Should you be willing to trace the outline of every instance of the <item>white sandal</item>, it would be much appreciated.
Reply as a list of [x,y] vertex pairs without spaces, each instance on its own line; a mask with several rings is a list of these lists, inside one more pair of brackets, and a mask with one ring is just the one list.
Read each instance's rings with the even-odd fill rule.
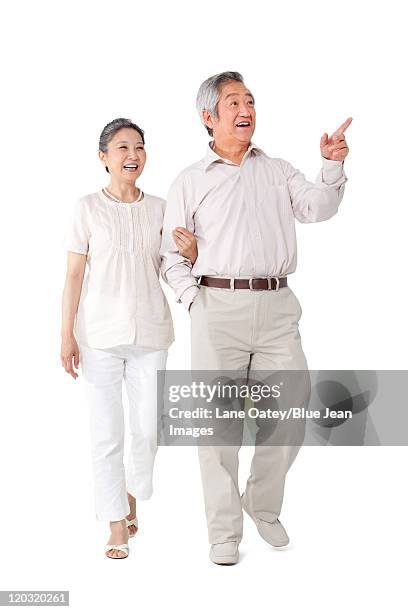
[[129,532],[129,537],[134,537],[136,534],[138,530],[138,521],[136,516],[135,518],[130,520],[126,519],[126,525],[127,527],[134,526],[136,527],[136,530],[134,534],[130,534]]
[[[128,557],[129,553],[129,548],[128,544],[109,544],[105,546],[105,556],[110,559],[123,559]],[[108,552],[112,550],[116,550],[127,553],[125,554],[127,555],[123,556],[112,557],[106,554]]]

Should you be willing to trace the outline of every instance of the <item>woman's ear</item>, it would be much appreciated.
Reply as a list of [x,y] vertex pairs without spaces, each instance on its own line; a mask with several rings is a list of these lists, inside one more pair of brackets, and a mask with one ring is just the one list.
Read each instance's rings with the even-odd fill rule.
[[99,149],[98,154],[99,158],[102,164],[106,167],[107,163],[106,162],[106,153],[100,150]]

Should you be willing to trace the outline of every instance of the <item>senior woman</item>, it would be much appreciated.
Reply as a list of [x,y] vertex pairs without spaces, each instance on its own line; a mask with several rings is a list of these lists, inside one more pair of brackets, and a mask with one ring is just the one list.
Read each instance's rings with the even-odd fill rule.
[[[75,379],[79,376],[74,369],[81,365],[90,413],[92,456],[95,485],[96,519],[110,521],[111,536],[105,548],[106,557],[117,559],[128,557],[128,538],[137,532],[136,499],[148,499],[152,494],[152,474],[157,445],[157,371],[165,368],[168,348],[174,339],[172,319],[167,301],[159,282],[160,248],[165,201],[142,191],[136,184],[146,163],[144,131],[128,119],[118,118],[106,125],[100,135],[99,157],[110,177],[108,186],[77,201],[65,239],[68,254],[67,271],[62,302],[61,362],[66,371]],[[178,227],[173,235],[180,253],[194,263],[197,253],[195,237],[184,228]],[[122,400],[122,382],[124,378],[129,402],[130,450],[126,474],[123,463],[124,423]],[[86,262],[89,271],[84,280]]]

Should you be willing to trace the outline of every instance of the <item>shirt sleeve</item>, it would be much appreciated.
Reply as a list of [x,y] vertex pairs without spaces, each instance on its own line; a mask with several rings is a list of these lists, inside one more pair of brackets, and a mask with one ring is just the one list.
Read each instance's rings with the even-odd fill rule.
[[84,208],[84,203],[82,200],[78,200],[74,206],[65,236],[64,243],[67,250],[72,252],[86,255],[88,253],[90,233],[86,212]]
[[330,160],[322,157],[322,166],[317,176],[315,183],[306,180],[305,176],[297,169],[293,167],[290,163],[283,160],[283,169],[287,182],[291,200],[293,212],[296,219],[302,223],[307,223],[324,221],[329,219],[336,214],[343,197],[345,185],[347,178],[344,172],[344,164],[342,161]]
[[193,275],[191,261],[180,254],[172,236],[172,231],[178,226],[184,227],[194,234],[194,220],[190,211],[191,190],[189,191],[185,177],[179,176],[173,183],[169,190],[163,223],[162,238],[160,253],[161,259],[161,276],[172,287],[176,295],[176,302],[182,303],[188,310],[199,291],[197,280]]

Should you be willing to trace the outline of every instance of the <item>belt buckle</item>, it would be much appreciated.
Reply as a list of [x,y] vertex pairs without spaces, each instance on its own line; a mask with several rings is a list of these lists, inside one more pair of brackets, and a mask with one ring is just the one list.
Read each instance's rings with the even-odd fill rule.
[[255,279],[251,278],[250,278],[248,279],[249,283],[249,289],[252,291],[262,291],[262,289],[255,289],[253,286],[253,280]]
[[278,291],[279,289],[280,284],[280,280],[279,277],[272,277],[275,278],[276,282],[276,286],[275,291]]
[[230,291],[235,291],[235,278],[230,278],[230,285],[229,289],[226,289]]

